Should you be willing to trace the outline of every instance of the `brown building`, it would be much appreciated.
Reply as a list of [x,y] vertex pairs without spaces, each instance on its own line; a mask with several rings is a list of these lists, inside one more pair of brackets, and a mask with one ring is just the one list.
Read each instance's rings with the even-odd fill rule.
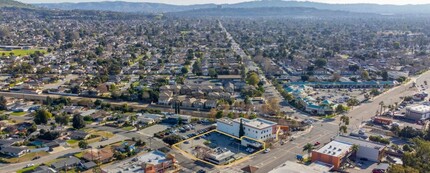
[[318,150],[316,150],[312,151],[312,162],[320,161],[321,162],[332,165],[334,170],[338,170],[340,168],[341,164],[346,158],[351,151],[352,145],[345,143],[336,141],[332,141],[324,146]]

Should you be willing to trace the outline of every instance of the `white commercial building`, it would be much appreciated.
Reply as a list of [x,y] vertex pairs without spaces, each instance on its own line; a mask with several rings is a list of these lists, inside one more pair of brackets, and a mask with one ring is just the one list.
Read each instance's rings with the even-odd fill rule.
[[359,158],[364,158],[370,160],[368,161],[380,162],[384,155],[384,150],[386,146],[382,144],[364,140],[357,138],[346,136],[336,136],[335,141],[343,142],[349,144],[354,145],[354,144],[358,146],[358,150],[356,153],[356,157]]
[[218,119],[217,122],[217,130],[234,136],[239,137],[240,125],[241,120],[242,120],[244,132],[244,136],[259,140],[263,140],[274,138],[276,137],[277,125],[277,123],[270,121],[258,118],[250,120],[250,119],[241,118],[233,119],[229,119],[223,118],[225,119]]
[[417,121],[423,120],[430,119],[430,106],[424,105],[419,105],[415,106],[408,106],[406,109],[406,118],[411,119]]

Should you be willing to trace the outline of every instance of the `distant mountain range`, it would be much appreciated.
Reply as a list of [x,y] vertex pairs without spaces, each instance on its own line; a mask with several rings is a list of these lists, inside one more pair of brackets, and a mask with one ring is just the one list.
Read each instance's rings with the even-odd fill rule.
[[177,12],[170,12],[165,14],[167,15],[193,17],[197,16],[200,17],[284,17],[288,16],[295,17],[327,17],[334,16],[338,17],[341,16],[345,17],[368,16],[377,16],[377,14],[369,13],[359,13],[343,11],[325,10],[318,9],[314,8],[302,7],[260,7],[258,8],[217,8],[203,9],[199,9]]
[[0,8],[5,7],[10,7],[25,8],[34,8],[34,6],[27,4],[12,0],[0,0]]
[[97,2],[69,3],[52,3],[32,4],[36,6],[53,9],[71,10],[75,9],[88,10],[96,10],[107,11],[126,12],[151,13],[156,13],[177,12],[193,10],[217,8],[254,8],[277,7],[302,7],[313,8],[323,10],[346,11],[351,12],[366,13],[389,14],[430,14],[430,4],[418,5],[388,5],[366,4],[333,4],[310,2],[287,1],[279,0],[264,0],[260,1],[252,1],[233,4],[225,4],[219,5],[213,4],[191,5],[175,5],[158,3],[132,2],[113,1]]

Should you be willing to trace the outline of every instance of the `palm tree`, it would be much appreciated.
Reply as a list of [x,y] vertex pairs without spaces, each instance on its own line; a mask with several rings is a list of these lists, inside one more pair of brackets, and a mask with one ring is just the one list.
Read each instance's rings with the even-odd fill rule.
[[385,105],[383,101],[382,101],[379,103],[380,107],[380,113],[379,111],[380,115],[381,115],[383,111],[382,110],[384,105]]
[[343,125],[344,126],[340,126],[339,129],[340,133],[346,134],[347,132],[347,126]]
[[136,115],[132,115],[132,117],[131,115],[129,119],[131,124],[134,125],[134,124],[137,120],[137,116]]
[[348,158],[352,155],[354,155],[355,158],[356,153],[359,149],[359,146],[357,144],[353,144],[351,148],[351,152],[348,154],[347,158]]
[[303,146],[303,151],[306,151],[308,154],[308,156],[309,158],[312,151],[314,148],[314,147],[311,143],[307,143],[307,144]]
[[344,115],[340,117],[340,119],[345,125],[349,125],[349,117],[345,115]]

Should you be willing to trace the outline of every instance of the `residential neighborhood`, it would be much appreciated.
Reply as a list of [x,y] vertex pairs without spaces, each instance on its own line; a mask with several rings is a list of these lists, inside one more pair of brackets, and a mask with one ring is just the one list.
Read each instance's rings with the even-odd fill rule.
[[100,173],[225,173],[312,173],[335,172],[366,173],[429,173],[430,143],[430,71],[430,17],[425,4],[401,5],[366,4],[289,1],[246,1],[209,4],[195,4],[190,1],[180,5],[175,3],[112,1],[97,2],[65,1],[73,3],[0,0],[0,172],[37,173],[95,172]]

